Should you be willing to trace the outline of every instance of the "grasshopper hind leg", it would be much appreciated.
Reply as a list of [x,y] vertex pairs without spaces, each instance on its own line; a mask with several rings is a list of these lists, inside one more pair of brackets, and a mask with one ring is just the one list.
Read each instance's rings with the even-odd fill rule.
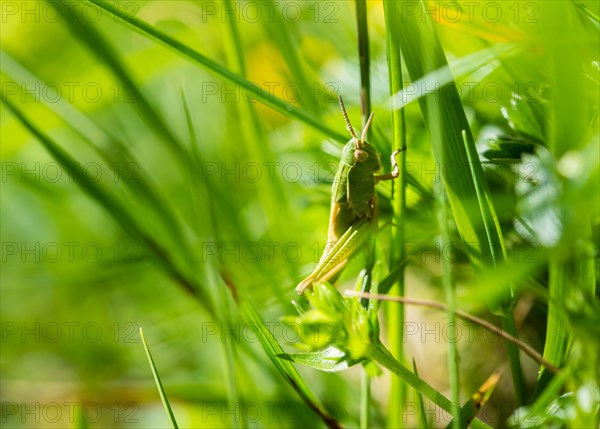
[[334,282],[348,263],[349,260],[360,250],[370,234],[372,222],[372,217],[363,217],[354,222],[334,244],[329,251],[325,251],[314,271],[296,287],[296,291],[300,294],[317,282],[324,281]]

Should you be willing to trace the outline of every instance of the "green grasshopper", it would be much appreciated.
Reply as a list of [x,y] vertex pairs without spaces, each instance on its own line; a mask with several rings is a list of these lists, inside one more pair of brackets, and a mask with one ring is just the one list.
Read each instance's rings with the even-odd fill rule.
[[396,150],[391,156],[392,172],[380,175],[376,173],[381,169],[380,156],[376,149],[366,141],[366,136],[373,118],[373,113],[369,116],[359,140],[351,124],[340,95],[339,102],[344,118],[352,139],[344,146],[339,166],[333,182],[327,246],[314,271],[296,287],[296,291],[301,294],[316,282],[325,281],[334,282],[350,260],[363,246],[371,230],[377,226],[377,202],[375,186],[379,181],[396,179],[399,175],[399,169],[396,159],[397,154],[405,149]]

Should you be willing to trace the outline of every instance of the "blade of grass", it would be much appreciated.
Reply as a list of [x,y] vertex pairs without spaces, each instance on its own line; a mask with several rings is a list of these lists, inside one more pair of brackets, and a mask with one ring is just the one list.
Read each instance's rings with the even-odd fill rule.
[[[454,283],[451,276],[451,263],[449,258],[442,257],[442,281],[448,307],[448,369],[451,392],[451,399],[453,403],[453,422],[452,427],[455,429],[460,429],[461,416],[459,391],[460,393],[459,380],[459,373],[456,334],[456,292]],[[440,232],[441,246],[444,249],[450,241],[447,207],[444,190],[443,182],[436,184],[437,205],[436,206],[438,226]]]
[[[189,104],[183,88],[180,88],[180,94],[185,117],[190,145],[191,146],[190,153],[193,158],[193,162],[197,165],[202,165],[202,157],[199,148],[199,143],[197,139],[196,132]],[[198,193],[195,187],[188,187],[189,197],[191,204],[191,208],[193,212],[193,226],[197,234],[200,234],[201,227],[200,223],[200,219],[201,206]]]
[[371,112],[370,68],[369,41],[368,33],[367,4],[366,0],[355,0],[358,40],[358,48],[360,71],[360,79],[361,83],[360,88],[361,111],[362,117],[362,127],[364,127]]
[[173,428],[178,429],[178,426],[174,414],[172,410],[167,396],[163,386],[157,369],[146,340],[142,329],[140,326],[139,332],[146,355],[155,381],[163,406],[169,417],[169,419]]
[[[417,392],[417,401],[419,409],[419,418],[420,428],[427,429],[429,428],[429,426],[425,412],[425,407],[423,397],[423,395]],[[415,359],[413,357],[413,369],[416,376],[419,376]]]
[[292,363],[288,360],[277,357],[280,355],[285,355],[285,353],[271,332],[265,325],[256,308],[252,302],[248,299],[247,294],[238,284],[234,283],[232,277],[222,268],[220,274],[223,281],[229,290],[232,297],[236,303],[244,320],[251,326],[255,326],[258,330],[258,338],[267,356],[280,374],[300,397],[318,416],[329,428],[341,428],[340,423],[327,413],[325,409],[321,404]]
[[[406,188],[407,184],[406,163],[407,150],[405,117],[403,109],[394,108],[391,113],[393,134],[392,151],[404,149],[398,156],[399,178],[392,183],[392,193],[391,197],[393,213],[392,224],[390,231],[390,259],[389,263],[390,271],[398,270],[396,279],[393,283],[391,293],[400,296],[405,296],[404,253],[406,206]],[[391,95],[395,94],[402,90],[404,86],[402,71],[402,61],[399,30],[400,16],[399,3],[391,1],[383,3],[386,26],[386,42],[388,69],[389,90]],[[390,349],[400,362],[404,362],[405,358],[404,345],[404,336],[405,310],[403,304],[395,306],[388,306],[388,341]],[[395,377],[391,379],[387,427],[399,428],[403,426],[404,421],[402,410],[406,395],[406,384],[399,378]]]
[[332,373],[346,370],[350,367],[366,360],[363,358],[354,360],[345,358],[344,352],[332,346],[329,347],[319,351],[303,353],[286,353],[277,355],[277,357],[287,360],[291,362],[299,363],[324,372],[328,372]]
[[[369,41],[368,29],[367,8],[366,0],[355,0],[358,41],[358,49],[360,73],[361,126],[364,129],[369,117],[371,109],[370,70]],[[360,428],[370,428],[371,379],[366,368],[362,366],[361,373]],[[367,254],[361,288],[362,291],[370,291],[372,286],[373,276],[373,270],[376,260],[376,250],[374,237],[370,237],[367,244]],[[369,304],[368,300],[363,300],[362,304],[369,309]],[[370,130],[368,130],[366,138],[370,141]]]
[[[511,369],[512,378],[516,396],[517,402],[520,405],[527,403],[527,392],[518,349],[507,342],[507,351],[509,358],[509,362]],[[517,334],[517,326],[512,313],[510,314],[506,314],[502,316],[502,325],[504,330],[515,338]]]
[[[407,383],[411,385],[418,393],[422,394],[442,409],[448,412],[452,412],[453,406],[452,402],[446,397],[416,375],[395,359],[382,343],[372,344],[369,356],[375,362],[383,366],[401,378]],[[473,427],[488,427],[484,423],[478,420],[473,420]]]
[[[227,341],[222,342],[223,352],[225,358],[223,364],[225,384],[227,387],[227,396],[229,409],[234,409],[239,404],[243,403],[237,387],[236,377],[237,349],[234,341]],[[219,308],[225,324],[225,328],[226,332],[235,332],[235,328],[227,300],[227,291],[223,288],[219,288],[220,298]],[[248,426],[246,417],[242,416],[240,420],[233,418],[232,427],[237,428],[244,428]]]
[[369,428],[370,416],[371,379],[365,368],[361,368],[361,389],[360,412],[360,428]]
[[469,399],[461,408],[460,419],[453,419],[447,427],[447,429],[458,427],[462,429],[467,429],[472,421],[487,402],[495,389],[501,377],[500,372],[494,372]]
[[400,377],[414,388],[418,393],[422,394],[438,406],[446,411],[451,412],[452,408],[452,404],[450,400],[416,375],[395,359],[380,342],[379,344],[374,344],[369,357],[395,374]]
[[571,370],[568,366],[564,371],[562,371],[550,380],[545,387],[540,393],[532,405],[533,409],[542,410],[546,408],[554,399],[560,395],[561,391],[565,385],[573,375]]

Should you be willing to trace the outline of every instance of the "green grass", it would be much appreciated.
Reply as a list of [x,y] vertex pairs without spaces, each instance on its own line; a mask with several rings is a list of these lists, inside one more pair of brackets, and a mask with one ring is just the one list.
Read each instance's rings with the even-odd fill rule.
[[178,425],[170,404],[168,398],[161,381],[160,376],[157,369],[151,354],[150,350],[143,333],[143,329],[141,327],[139,332],[144,348],[152,373],[154,379],[162,402],[166,413],[168,414],[171,424],[172,428],[177,429]]
[[[597,2],[500,2],[498,21],[462,1],[459,20],[453,5],[436,2],[208,2],[116,2],[85,0],[78,4],[30,2],[44,11],[72,17],[58,22],[12,13],[8,2],[2,30],[2,297],[3,353],[0,361],[3,414],[14,427],[32,426],[15,411],[35,403],[62,403],[75,397],[79,405],[98,403],[105,411],[99,423],[79,411],[71,426],[88,427],[109,421],[118,427],[149,427],[157,420],[195,427],[598,427],[600,304],[597,287],[599,221],[598,24]],[[312,269],[326,242],[332,172],[348,134],[335,99],[341,94],[355,126],[376,112],[368,140],[381,152],[384,171],[390,171],[389,154],[399,149],[400,178],[378,185],[379,229],[345,270],[335,286],[436,302],[441,312],[408,304],[346,297],[328,288],[307,299],[296,295],[293,287]],[[151,340],[152,352],[124,339],[138,320]],[[75,326],[75,337],[50,341],[44,327]],[[473,320],[502,328],[509,335],[491,340]],[[99,326],[103,335],[96,343],[77,330],[88,322]],[[103,90],[97,102],[80,90],[87,83]],[[473,394],[497,371],[503,378],[486,391]],[[315,329],[334,326],[336,336],[315,336]],[[94,262],[81,248],[101,248],[102,254]],[[136,422],[128,422],[124,413],[133,402]],[[64,172],[58,181],[49,180],[52,169]],[[41,338],[19,332],[35,326]],[[560,369],[549,372],[539,357]],[[76,81],[71,95],[63,83]],[[76,243],[74,256],[67,253],[69,243]],[[91,178],[90,165],[103,174]],[[252,20],[256,8],[266,13]]]
[[[405,229],[406,221],[406,187],[407,183],[406,154],[409,149],[406,139],[406,123],[403,109],[395,109],[392,113],[392,120],[393,140],[392,151],[406,149],[399,154],[398,162],[400,171],[400,175],[394,186],[391,197],[394,215],[390,235],[391,242],[402,243],[406,235]],[[386,22],[386,43],[388,63],[388,80],[389,92],[391,96],[403,90],[402,60],[399,27],[401,19],[398,2],[385,2],[384,7]],[[403,304],[387,307],[388,312],[390,349],[401,362],[405,362],[404,343],[404,334],[405,310]],[[389,414],[387,423],[389,427],[402,427],[404,422],[402,415],[403,404],[406,399],[406,387],[399,378],[394,378],[390,389]],[[404,246],[391,246],[390,251],[390,271],[397,267],[398,273],[392,293],[402,296],[405,294],[405,259]],[[421,408],[422,400],[419,401],[419,408]]]

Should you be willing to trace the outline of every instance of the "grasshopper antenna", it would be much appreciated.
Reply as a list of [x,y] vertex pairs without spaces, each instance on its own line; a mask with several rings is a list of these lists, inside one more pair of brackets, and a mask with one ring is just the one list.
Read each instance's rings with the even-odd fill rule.
[[354,130],[351,124],[344,105],[341,95],[338,95],[338,100],[345,120],[347,127],[347,128],[350,132],[351,136],[356,140],[358,140],[358,139]]
[[374,114],[374,112],[372,112],[369,117],[362,132],[361,139],[361,141],[365,141],[367,133],[372,121]]

